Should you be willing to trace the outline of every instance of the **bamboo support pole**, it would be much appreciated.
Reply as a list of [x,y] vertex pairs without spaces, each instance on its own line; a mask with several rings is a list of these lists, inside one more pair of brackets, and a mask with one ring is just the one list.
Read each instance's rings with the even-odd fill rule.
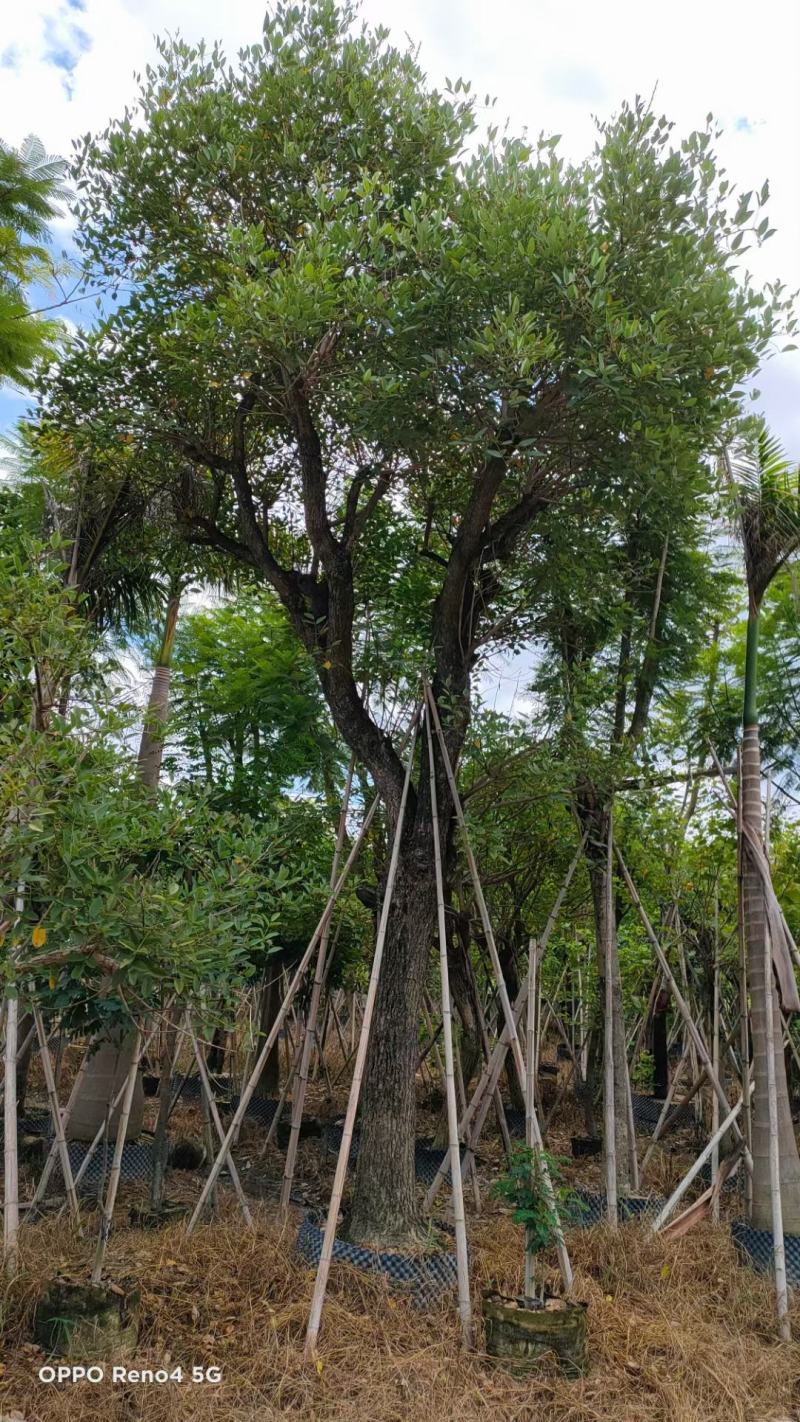
[[[511,1051],[521,1090],[525,1090],[526,1071],[515,1020],[507,990],[477,867],[473,852],[463,809],[434,698],[426,681],[425,694],[435,728],[457,818],[492,965],[504,1020],[509,1031]],[[534,1147],[540,1154],[543,1186],[546,1197],[556,1220],[556,1245],[565,1291],[570,1291],[573,1279],[572,1269],[559,1219],[555,1195],[543,1151],[543,1144],[539,1124],[534,1112],[533,1121]]]
[[614,1048],[613,1025],[614,1007],[611,938],[615,930],[613,896],[613,820],[609,811],[605,885],[605,946],[603,1090],[604,1148],[604,1163],[606,1194],[606,1210],[608,1223],[613,1229],[618,1226],[616,1135],[614,1083]]
[[468,1350],[472,1341],[472,1317],[466,1231],[455,1081],[451,999],[450,995],[444,887],[439,826],[435,759],[429,712],[425,717],[428,757],[439,942],[442,1021],[444,1052],[444,1074],[447,1111],[451,1186],[456,1245],[459,1312],[461,1320],[463,1347]]
[[[326,962],[331,920],[330,916],[320,936],[310,1002],[307,1015],[300,1064],[292,1097],[291,1127],[284,1166],[279,1210],[285,1216],[290,1200],[312,1054],[316,1039],[316,1028],[320,999],[326,975]],[[347,817],[355,768],[355,756],[350,756],[338,825],[330,878],[330,894],[334,892],[339,872],[339,866],[346,835]]]
[[[529,955],[527,987],[526,1038],[525,1142],[528,1148],[533,1150],[535,1139],[534,1127],[537,1042],[537,1014],[536,1009],[538,996],[537,947],[533,939],[529,947]],[[535,1252],[529,1235],[526,1230],[526,1241],[524,1271],[524,1295],[526,1300],[535,1298]]]
[[18,1237],[19,1231],[19,1182],[16,1071],[18,1036],[18,1000],[15,987],[7,988],[4,1054],[5,1084],[4,1109],[4,1207],[3,1228],[4,1250],[4,1270],[7,1279],[15,1278],[18,1269],[19,1253]]
[[716,1133],[709,1141],[660,1211],[652,1225],[653,1231],[658,1232],[669,1217],[678,1203],[711,1155],[714,1147],[736,1121],[742,1109],[741,1097],[719,1125]]
[[307,1328],[305,1349],[307,1358],[314,1358],[328,1280],[338,1217],[347,1169],[355,1119],[359,1100],[387,930],[392,897],[397,870],[401,840],[416,745],[419,714],[417,710],[413,722],[406,771],[394,835],[384,895],[381,909],[361,1031],[325,1228]]
[[[719,1078],[715,1071],[704,1041],[697,1028],[689,1008],[676,980],[658,939],[654,931],[619,849],[617,848],[617,857],[629,895],[636,908],[646,933],[654,949],[676,1003],[683,1018],[690,1037],[704,1066],[710,1082],[726,1112],[729,1108],[729,1102]],[[745,1146],[745,1157],[749,1169],[753,1169],[749,1149]]]
[[667,1090],[667,1094],[665,1099],[651,1139],[648,1145],[640,1167],[640,1173],[642,1177],[664,1128],[679,1083],[689,1057],[688,1043],[683,1047],[682,1054]]
[[224,1141],[213,1163],[201,1195],[187,1226],[187,1233],[191,1234],[196,1226],[208,1197],[224,1165],[237,1132],[259,1080],[265,1063],[274,1045],[300,984],[305,976],[322,933],[328,923],[341,890],[357,857],[380,800],[376,797],[367,813],[337,882],[310,942],[293,976],[287,993],[270,1030],[262,1046],[249,1080],[245,1085]]
[[101,1282],[103,1265],[112,1226],[113,1213],[121,1172],[122,1159],[139,1065],[144,1045],[144,1036],[140,1028],[137,1032],[136,1043],[126,1081],[116,1136],[114,1153],[103,1205],[91,1279],[92,1286],[99,1286]]
[[[35,1207],[43,1197],[59,1154],[59,1145],[58,1140],[54,1138],[52,1142],[42,1171],[29,1207],[29,1213],[34,1211]],[[89,1053],[87,1048],[75,1079],[66,1106],[61,1114],[61,1125],[62,1133],[65,1137],[73,1105],[81,1089],[88,1065]]]
[[[205,1061],[191,1021],[190,1013],[186,1013],[186,1026],[190,1036],[193,1050],[197,1064],[203,1091],[206,1098],[211,1119],[220,1143],[224,1140],[225,1133],[211,1086]],[[253,1230],[254,1223],[235,1163],[231,1154],[228,1160],[228,1170],[247,1226]]]
[[[486,1020],[472,964],[467,955],[466,962],[467,970],[471,980],[474,999],[474,1005],[484,1059],[488,1063],[492,1054]],[[499,1086],[499,1072],[491,1096],[505,1155],[510,1158],[511,1150],[511,1143],[505,1111]],[[472,1164],[474,1158],[471,1154],[469,1159]],[[474,1179],[474,1169],[471,1173]]]
[[53,1123],[55,1142],[61,1167],[67,1201],[72,1215],[80,1230],[80,1211],[66,1141],[46,1032],[39,1008],[35,1004],[32,1008],[35,1030],[37,1035],[51,1116]]
[[[712,1061],[715,1072],[720,1075],[720,973],[719,950],[719,898],[717,893],[715,900],[715,946],[713,978],[712,1029]],[[711,1126],[712,1136],[716,1138],[719,1126],[720,1110],[719,1100],[716,1093],[712,1093],[711,1113]],[[711,1182],[713,1188],[716,1184],[720,1165],[719,1142],[717,1139],[711,1154]],[[713,1223],[719,1224],[719,1191],[714,1190],[711,1206]]]
[[[460,1046],[456,1039],[454,1045],[456,1077],[456,1084],[458,1092],[459,1123],[463,1118],[467,1108],[466,1092],[464,1082]],[[480,1213],[481,1207],[481,1201],[480,1188],[476,1170],[473,1168],[470,1173],[470,1177],[473,1194],[473,1202],[476,1213]]]
[[[469,1105],[460,1123],[460,1134],[468,1143],[468,1154],[463,1165],[466,1172],[468,1158],[475,1150],[504,1065],[510,1039],[509,1025],[505,1022],[499,1039],[487,1060]],[[586,835],[584,835],[570,865],[539,940],[537,956],[542,957],[577,868],[582,858]],[[428,1213],[445,1178],[446,1168],[442,1163],[426,1195],[423,1208]],[[519,1022],[527,994],[527,982],[520,987],[513,1009],[515,1023]]]

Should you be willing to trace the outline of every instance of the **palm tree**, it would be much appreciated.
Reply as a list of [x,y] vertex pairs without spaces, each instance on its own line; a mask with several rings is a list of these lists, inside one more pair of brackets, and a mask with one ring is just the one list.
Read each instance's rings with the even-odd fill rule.
[[[760,737],[758,719],[758,650],[760,617],[764,598],[773,579],[800,545],[800,472],[791,466],[777,441],[759,424],[749,442],[732,457],[726,449],[724,467],[734,497],[737,521],[743,548],[748,595],[748,612],[743,709],[741,796],[742,911],[751,1002],[751,1024],[755,1084],[752,1133],[753,1177],[753,1224],[758,1228],[772,1228],[770,1156],[771,1133],[768,1059],[769,1017],[779,1024],[779,999],[774,972],[770,978],[766,969],[767,934],[772,936],[772,955],[778,974],[784,1010],[800,1010],[792,964],[775,914],[768,864],[763,849]],[[800,1163],[788,1096],[780,1030],[773,1036],[774,1085],[777,1120],[780,1191],[784,1230],[800,1234]],[[772,995],[772,1013],[768,1015],[770,991]]]

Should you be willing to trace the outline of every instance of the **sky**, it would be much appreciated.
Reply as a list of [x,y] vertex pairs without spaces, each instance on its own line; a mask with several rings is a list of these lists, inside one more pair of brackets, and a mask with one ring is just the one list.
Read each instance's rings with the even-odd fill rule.
[[[673,0],[668,7],[636,0],[472,0],[363,0],[361,12],[367,23],[387,25],[398,45],[412,39],[431,82],[438,86],[459,76],[471,80],[484,123],[508,123],[510,132],[560,134],[566,157],[579,160],[594,146],[596,121],[612,114],[623,100],[643,95],[674,122],[679,135],[701,126],[710,111],[725,129],[718,148],[730,180],[742,192],[770,181],[769,217],[777,234],[747,259],[759,283],[780,278],[790,290],[800,289],[800,89],[796,60],[800,52],[800,0]],[[51,152],[68,156],[77,136],[100,129],[136,97],[136,78],[155,57],[154,35],[179,32],[188,40],[221,40],[229,56],[259,38],[266,0],[25,0],[24,4],[5,1],[0,32],[0,137],[15,145],[33,130]],[[792,457],[800,460],[800,352],[776,352],[758,376],[759,408]],[[529,659],[496,657],[484,673],[485,691],[498,708],[524,707]],[[0,433],[9,429],[28,403],[23,394],[0,388]],[[68,228],[54,234],[59,245],[69,241]],[[82,307],[64,313],[80,321]],[[482,104],[486,94],[496,100],[491,108]]]
[[[655,93],[654,106],[673,120],[679,133],[701,125],[710,110],[726,129],[718,149],[731,181],[744,191],[771,181],[770,222],[777,234],[749,259],[754,275],[763,282],[779,277],[792,290],[800,288],[800,92],[796,62],[800,52],[800,2],[793,0],[673,0],[669,7],[631,0],[465,0],[363,0],[362,13],[367,22],[386,24],[398,44],[410,35],[433,84],[460,76],[471,80],[476,94],[496,98],[494,110],[480,110],[488,123],[508,120],[511,132],[560,133],[567,157],[580,159],[593,145],[595,119],[611,115],[623,100]],[[73,0],[6,0],[0,32],[0,137],[15,145],[34,130],[50,151],[68,156],[76,136],[101,128],[135,96],[136,77],[154,57],[154,35],[179,32],[189,39],[221,39],[229,55],[259,37],[265,0]],[[792,456],[800,459],[800,352],[775,354],[758,377],[759,407]],[[7,428],[27,402],[9,390],[0,391],[0,429]]]

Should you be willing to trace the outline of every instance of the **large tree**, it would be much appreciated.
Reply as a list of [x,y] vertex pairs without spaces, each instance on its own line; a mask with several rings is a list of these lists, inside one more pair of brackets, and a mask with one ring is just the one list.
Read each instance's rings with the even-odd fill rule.
[[[268,15],[262,40],[230,67],[220,53],[166,42],[132,112],[83,144],[75,166],[81,239],[87,262],[126,288],[126,305],[78,344],[51,382],[49,410],[90,444],[133,447],[139,467],[162,479],[170,456],[186,535],[223,551],[273,586],[314,665],[336,727],[372,776],[394,822],[404,773],[399,746],[360,692],[357,655],[367,592],[375,589],[370,542],[384,506],[403,509],[408,532],[383,570],[384,610],[413,590],[418,631],[453,760],[457,760],[469,720],[471,674],[482,647],[500,644],[514,620],[517,558],[537,545],[539,523],[575,487],[612,498],[622,448],[718,421],[774,324],[774,310],[735,282],[729,245],[735,227],[726,216],[707,133],[671,147],[669,126],[636,105],[601,133],[595,154],[580,167],[568,167],[550,140],[536,146],[492,137],[468,162],[460,157],[474,122],[471,100],[429,90],[413,54],[388,48],[385,33],[352,33],[353,11],[324,0]],[[435,907],[428,775],[422,764],[411,789],[366,1076],[362,1139],[351,1226],[355,1238],[403,1238],[414,1221],[413,1133],[417,1025]],[[448,783],[437,766],[444,823],[451,811]]]

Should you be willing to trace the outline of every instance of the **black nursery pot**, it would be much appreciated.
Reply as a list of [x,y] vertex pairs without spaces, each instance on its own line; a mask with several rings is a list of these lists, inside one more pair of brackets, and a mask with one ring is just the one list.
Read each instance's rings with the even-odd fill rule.
[[72,1363],[120,1361],[134,1356],[139,1336],[139,1289],[131,1280],[94,1286],[58,1276],[35,1308],[34,1338],[46,1354],[61,1356]]
[[483,1292],[483,1313],[485,1325],[487,1353],[515,1375],[524,1376],[536,1372],[544,1361],[555,1359],[566,1377],[578,1378],[586,1371],[586,1343],[587,1303],[576,1303],[559,1298],[546,1298],[542,1307],[530,1307],[530,1301],[506,1296],[490,1289]]
[[571,1151],[574,1158],[599,1155],[602,1150],[602,1138],[594,1136],[588,1137],[573,1136],[571,1139]]

